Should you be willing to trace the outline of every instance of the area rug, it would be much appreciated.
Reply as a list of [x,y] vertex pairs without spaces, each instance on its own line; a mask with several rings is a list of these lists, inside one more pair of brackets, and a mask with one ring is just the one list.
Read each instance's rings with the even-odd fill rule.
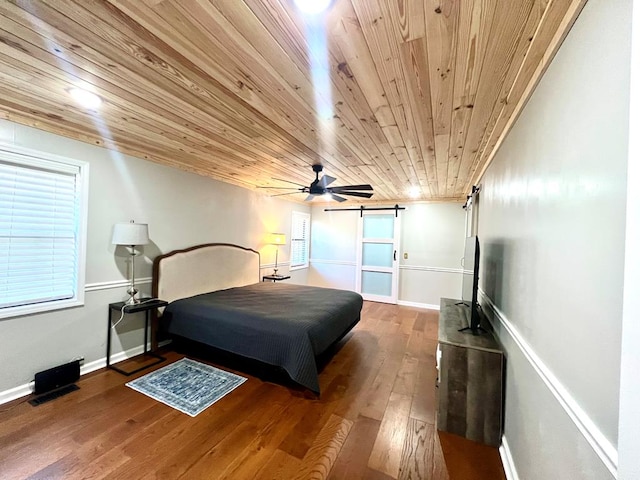
[[203,411],[215,402],[245,382],[245,378],[187,358],[183,359],[127,383],[127,386],[156,400],[166,404],[182,412],[194,417]]

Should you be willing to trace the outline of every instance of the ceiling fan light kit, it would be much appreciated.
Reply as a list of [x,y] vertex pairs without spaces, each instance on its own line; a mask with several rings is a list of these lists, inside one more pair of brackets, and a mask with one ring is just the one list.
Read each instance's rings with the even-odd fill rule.
[[[311,201],[317,196],[324,196],[338,202],[343,202],[347,200],[344,196],[350,196],[364,198],[371,198],[373,194],[373,189],[370,184],[350,185],[329,187],[336,179],[328,175],[319,176],[323,169],[322,164],[315,164],[311,166],[315,174],[315,180],[308,186],[304,186],[288,180],[278,180],[301,186],[298,188],[292,189],[297,191],[272,195],[277,196],[289,195],[299,193],[307,193],[306,201]],[[279,187],[258,187],[261,188],[281,188]]]

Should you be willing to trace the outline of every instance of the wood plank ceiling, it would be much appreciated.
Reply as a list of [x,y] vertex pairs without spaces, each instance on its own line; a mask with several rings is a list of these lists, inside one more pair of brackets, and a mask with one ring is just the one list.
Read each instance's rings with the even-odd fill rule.
[[[311,17],[302,15],[290,0],[0,0],[0,111],[3,118],[252,189],[265,186],[292,187],[282,179],[308,186],[314,176],[310,165],[322,163],[325,173],[338,178],[334,185],[371,183],[376,191],[370,202],[407,201],[409,187],[418,187],[418,199],[435,201],[464,200],[523,106],[586,0],[335,0],[326,15]],[[96,92],[103,100],[101,108],[92,111],[81,108],[67,94],[73,86]],[[302,201],[307,195],[295,194],[285,198]],[[286,193],[279,189],[261,192]]]

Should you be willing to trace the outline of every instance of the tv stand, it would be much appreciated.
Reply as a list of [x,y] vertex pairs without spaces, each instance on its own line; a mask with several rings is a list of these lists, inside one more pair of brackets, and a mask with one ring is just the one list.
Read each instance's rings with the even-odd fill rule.
[[[459,332],[469,332],[475,335],[479,335],[489,333],[489,331],[480,325],[477,329],[473,329],[472,327],[468,326],[458,329]],[[471,309],[471,305],[467,302],[461,300],[456,302],[455,301],[455,306],[462,306]],[[470,309],[469,314],[472,319],[473,315]],[[471,323],[471,319],[467,323],[467,325]],[[476,308],[480,309],[479,304]]]
[[477,329],[473,329],[470,327],[464,327],[457,330],[460,332],[465,332],[469,331],[470,332],[474,335],[479,335],[489,333],[486,329],[481,326]]
[[446,431],[492,446],[499,446],[502,432],[503,371],[504,362],[502,350],[494,337],[489,324],[484,322],[484,333],[480,335],[466,333],[467,317],[465,308],[456,304],[460,300],[442,298],[440,305],[438,340],[438,367],[437,396],[438,400],[437,421],[438,430]]

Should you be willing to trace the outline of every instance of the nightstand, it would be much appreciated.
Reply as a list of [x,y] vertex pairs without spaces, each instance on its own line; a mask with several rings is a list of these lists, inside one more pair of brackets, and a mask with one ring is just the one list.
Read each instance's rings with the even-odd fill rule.
[[[108,310],[108,329],[106,353],[106,367],[128,376],[155,365],[163,362],[166,359],[152,351],[149,351],[147,347],[150,313],[153,310],[162,307],[167,306],[168,302],[157,299],[141,299],[140,303],[127,305],[123,302],[111,303]],[[156,361],[131,371],[126,371],[112,365],[110,361],[110,350],[113,324],[112,323],[112,315],[114,311],[125,315],[145,311],[144,348],[143,355],[155,358]]]
[[290,279],[290,276],[280,275],[266,275],[262,277],[262,282],[270,280],[274,282],[283,280]]

